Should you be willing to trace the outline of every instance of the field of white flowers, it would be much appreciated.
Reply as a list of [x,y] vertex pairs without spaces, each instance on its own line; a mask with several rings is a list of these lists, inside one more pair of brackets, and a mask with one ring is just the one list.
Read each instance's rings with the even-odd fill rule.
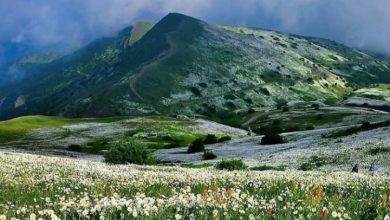
[[108,165],[104,163],[15,153],[16,154],[0,154],[0,219],[152,219],[323,219],[389,219],[390,209],[389,197],[390,193],[390,175],[384,173],[376,175],[343,173],[339,172],[303,172],[295,171],[279,172],[239,171],[233,172],[216,170],[212,168],[196,169],[173,167],[122,165]]

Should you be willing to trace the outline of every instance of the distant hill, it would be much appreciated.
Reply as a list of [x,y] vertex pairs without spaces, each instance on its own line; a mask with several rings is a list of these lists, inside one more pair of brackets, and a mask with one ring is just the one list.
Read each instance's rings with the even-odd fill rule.
[[26,78],[18,83],[0,88],[0,119],[29,114],[62,115],[73,117],[160,114],[200,114],[215,117],[225,117],[227,113],[242,109],[247,110],[254,107],[283,105],[290,101],[320,101],[330,104],[340,101],[355,89],[363,88],[376,83],[390,83],[390,65],[385,61],[362,52],[328,40],[304,37],[259,29],[228,26],[213,26],[194,18],[172,12],[155,24],[148,22],[139,23],[122,31],[116,37],[100,39],[73,53],[45,64],[35,65],[28,65]]

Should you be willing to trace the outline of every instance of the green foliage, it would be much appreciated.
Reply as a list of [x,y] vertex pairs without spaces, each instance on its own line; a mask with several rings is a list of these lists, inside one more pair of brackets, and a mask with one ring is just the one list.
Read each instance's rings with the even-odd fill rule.
[[209,150],[205,150],[203,156],[202,155],[203,160],[209,160],[216,159],[217,157],[213,152]]
[[190,146],[188,147],[187,152],[188,153],[195,153],[204,151],[205,148],[204,145],[203,139],[199,138],[195,140],[194,140]]
[[306,171],[310,171],[316,168],[315,164],[307,162],[303,163],[302,163],[299,168],[299,170]]
[[312,107],[316,110],[319,110],[320,107],[318,103],[314,103],[313,105],[312,103]]
[[369,149],[368,152],[370,155],[377,155],[381,154],[390,153],[390,147],[376,147],[371,149]]
[[219,142],[223,142],[230,141],[232,138],[229,136],[224,136],[220,138],[219,141]]
[[68,150],[72,151],[76,151],[77,152],[81,151],[82,148],[81,145],[76,144],[72,144],[68,146]]
[[97,138],[90,141],[87,144],[80,146],[80,149],[74,151],[79,151],[79,152],[95,154],[100,154],[109,147],[109,141],[111,141],[107,138],[101,137],[103,138]]
[[260,166],[256,166],[251,168],[251,170],[260,171],[272,170],[277,171],[285,171],[287,167],[286,165],[280,165],[276,167],[267,165],[262,165]]
[[270,133],[266,134],[262,137],[261,142],[262,145],[267,145],[280,144],[285,143],[285,139],[284,141],[283,137],[276,133]]
[[29,130],[39,128],[59,127],[73,124],[78,123],[84,121],[77,119],[68,119],[60,117],[38,116],[25,116],[16,118],[6,121],[0,121],[0,143],[6,142],[19,139],[26,135]]
[[208,145],[209,144],[213,144],[218,143],[218,139],[216,135],[212,134],[208,134],[205,139],[204,142],[204,144]]
[[217,163],[215,167],[220,170],[227,170],[231,171],[236,170],[243,170],[247,169],[248,166],[244,163],[242,159],[225,159],[227,160],[223,160]]
[[146,165],[152,165],[157,163],[157,162],[152,153],[146,146],[146,145],[136,141],[128,141],[124,140],[116,144],[106,152],[104,156],[105,158],[105,162],[115,164],[129,164],[127,163]]
[[324,135],[324,137],[331,138],[337,138],[346,136],[358,133],[359,132],[376,129],[378,128],[390,126],[390,120],[386,121],[385,121],[371,124],[367,122],[363,122],[361,126],[357,127],[353,127],[338,131],[332,133],[327,135]]
[[190,90],[195,96],[201,97],[202,95],[200,90],[196,87],[191,87]]
[[193,168],[197,169],[202,168],[212,167],[214,165],[210,163],[202,163],[200,164],[181,164],[180,166],[184,168]]
[[327,164],[331,163],[335,161],[333,161],[328,158],[324,157],[320,157],[315,155],[315,156],[310,157],[309,161],[307,162],[302,163],[299,168],[300,170],[304,171],[315,170],[313,169],[318,168],[326,164]]

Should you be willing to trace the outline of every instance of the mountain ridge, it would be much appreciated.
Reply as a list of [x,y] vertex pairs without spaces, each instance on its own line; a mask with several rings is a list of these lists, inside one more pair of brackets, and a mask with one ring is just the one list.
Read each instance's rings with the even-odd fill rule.
[[353,89],[362,88],[374,83],[390,83],[390,71],[386,63],[363,53],[331,41],[315,38],[298,36],[260,29],[226,26],[214,26],[197,19],[177,13],[170,13],[155,24],[135,24],[138,30],[134,31],[134,26],[125,29],[115,37],[98,40],[79,50],[74,53],[32,70],[29,77],[13,87],[0,87],[0,118],[4,119],[16,116],[30,114],[63,115],[73,117],[160,114],[199,114],[214,117],[223,117],[229,112],[246,111],[254,107],[283,105],[290,101],[322,101],[330,104],[341,101],[351,93]]

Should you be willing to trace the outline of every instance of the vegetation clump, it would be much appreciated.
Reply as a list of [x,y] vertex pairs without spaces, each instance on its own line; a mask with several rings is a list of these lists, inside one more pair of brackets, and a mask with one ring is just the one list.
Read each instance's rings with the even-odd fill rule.
[[316,168],[318,168],[326,164],[332,163],[331,162],[328,158],[324,157],[320,157],[315,155],[315,156],[310,157],[310,160],[307,162],[301,164],[299,168],[299,170],[305,171],[314,170]]
[[259,165],[261,166],[252,167],[251,170],[260,171],[272,170],[277,171],[285,171],[287,167],[286,165],[281,165],[274,167],[275,166],[265,165]]
[[232,139],[230,136],[224,136],[220,138],[219,141],[220,143],[224,142],[229,141]]
[[375,147],[377,148],[373,148],[368,151],[369,154],[371,155],[375,155],[387,153],[390,153],[390,147]]
[[265,134],[261,140],[261,144],[264,145],[270,145],[277,144],[281,144],[286,142],[281,135],[280,135],[276,133],[269,133]]
[[227,160],[222,160],[222,161],[216,164],[215,168],[221,170],[227,170],[231,171],[236,170],[243,170],[247,169],[248,166],[240,159],[225,159]]
[[72,144],[68,146],[68,150],[73,151],[80,151],[81,150],[81,146],[77,144]]
[[127,164],[131,163],[133,164],[148,165],[152,165],[157,163],[156,159],[153,155],[151,151],[147,148],[145,144],[136,141],[132,141],[124,140],[116,144],[106,152],[104,156],[105,162],[115,164]]
[[212,134],[208,134],[205,139],[204,142],[204,144],[213,144],[218,143],[218,139],[216,135]]
[[360,127],[353,127],[338,131],[337,131],[325,136],[325,137],[330,138],[337,138],[346,136],[350,135],[363,131],[371,130],[379,128],[384,127],[390,126],[390,120],[385,121],[376,123],[363,122]]
[[203,160],[212,160],[217,158],[217,157],[212,151],[206,150],[205,149],[203,156],[202,155]]
[[203,139],[199,138],[195,140],[194,140],[190,146],[188,147],[187,152],[188,153],[195,153],[204,151],[205,147],[204,148],[204,143]]

